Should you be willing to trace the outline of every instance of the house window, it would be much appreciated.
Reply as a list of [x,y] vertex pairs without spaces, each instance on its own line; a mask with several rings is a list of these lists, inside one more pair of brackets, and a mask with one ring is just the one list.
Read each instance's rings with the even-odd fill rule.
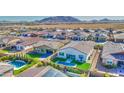
[[64,56],[64,53],[63,52],[59,52],[59,53],[60,56]]
[[0,77],[4,76],[2,75],[4,74],[0,74]]
[[79,55],[80,62],[81,61],[83,61],[84,57],[83,55]]
[[23,47],[21,45],[20,49],[23,50]]
[[67,54],[66,53],[66,57],[70,59],[75,59],[77,57],[75,55]]
[[107,64],[112,65],[113,61],[112,63],[112,60],[108,60],[107,63]]

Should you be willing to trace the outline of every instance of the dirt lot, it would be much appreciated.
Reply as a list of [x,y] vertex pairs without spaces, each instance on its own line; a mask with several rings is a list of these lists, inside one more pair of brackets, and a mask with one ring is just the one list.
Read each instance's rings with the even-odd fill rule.
[[[37,27],[50,28],[73,28],[71,29],[80,28],[88,28],[93,29],[102,28],[106,29],[107,28],[120,29],[124,29],[124,24],[114,23],[116,24],[112,23],[111,24],[109,23],[104,24],[106,23],[102,24],[65,24],[51,25],[45,25],[35,26]],[[33,26],[31,27],[36,27],[34,26]]]
[[[40,24],[35,25],[37,24],[25,25],[23,25],[23,27],[30,28],[30,29],[45,28],[61,28],[65,29],[67,28],[70,29],[68,28],[72,29],[80,28],[84,28],[88,29],[86,28],[92,29],[96,29],[101,28],[105,29],[109,28],[113,28],[114,30],[118,30],[116,29],[120,30],[124,30],[124,23],[85,23],[81,24],[44,24],[46,25]],[[12,26],[3,26],[6,27],[12,27],[15,28],[13,27],[18,28],[22,27],[22,25],[12,25],[14,26],[10,25]]]

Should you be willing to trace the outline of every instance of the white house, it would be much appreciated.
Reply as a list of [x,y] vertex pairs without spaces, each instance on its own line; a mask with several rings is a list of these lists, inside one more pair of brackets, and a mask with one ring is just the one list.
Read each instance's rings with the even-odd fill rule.
[[57,53],[57,57],[64,58],[66,58],[76,60],[80,62],[84,62],[88,60],[88,59],[92,53],[94,48],[95,43],[92,41],[83,41],[81,42],[72,42],[68,44],[62,48],[60,50],[58,54]]
[[30,43],[21,43],[16,45],[15,46],[17,51],[24,50],[28,49],[33,48],[32,43],[28,44]]

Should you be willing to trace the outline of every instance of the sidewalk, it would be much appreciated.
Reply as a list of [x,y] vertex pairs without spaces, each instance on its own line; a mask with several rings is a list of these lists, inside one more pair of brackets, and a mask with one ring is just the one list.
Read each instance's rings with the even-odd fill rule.
[[95,50],[94,56],[92,57],[92,61],[90,71],[94,71],[94,69],[95,69],[99,58],[100,52],[99,50]]

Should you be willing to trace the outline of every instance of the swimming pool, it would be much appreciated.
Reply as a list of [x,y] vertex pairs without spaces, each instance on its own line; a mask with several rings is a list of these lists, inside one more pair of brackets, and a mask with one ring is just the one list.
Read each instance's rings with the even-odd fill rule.
[[14,67],[14,69],[18,69],[22,67],[27,64],[25,61],[19,60],[14,60],[16,61],[12,61],[8,63]]
[[41,58],[46,58],[53,54],[52,52],[48,52],[46,53],[41,55]]
[[76,64],[74,63],[68,62],[64,61],[66,62],[58,61],[57,64],[59,64],[72,67],[76,67]]

